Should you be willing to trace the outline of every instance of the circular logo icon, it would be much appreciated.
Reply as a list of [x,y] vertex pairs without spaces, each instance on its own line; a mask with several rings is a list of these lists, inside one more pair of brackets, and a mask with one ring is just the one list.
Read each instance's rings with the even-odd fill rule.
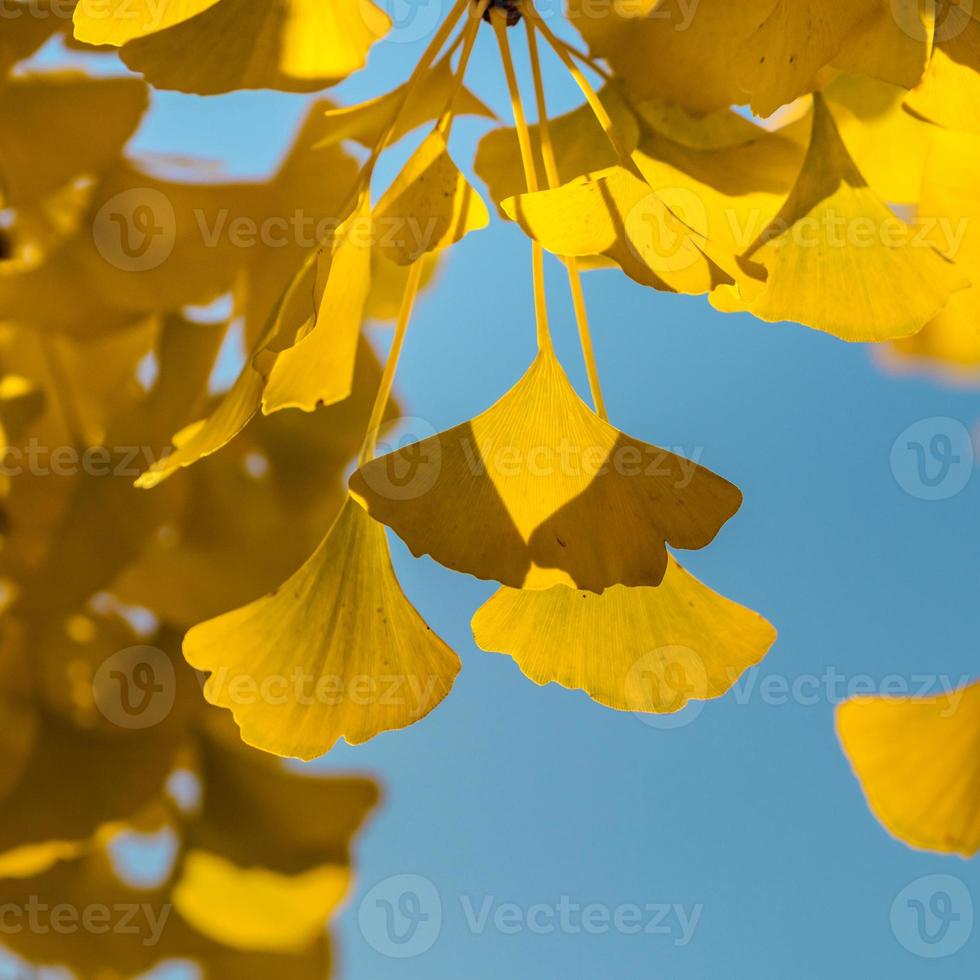
[[[444,16],[444,0],[367,0],[361,0],[362,6],[381,7],[391,19],[392,27],[384,40],[400,44],[413,43],[433,36]],[[365,11],[366,23],[372,23],[370,16],[373,11]]]
[[937,874],[919,878],[905,887],[893,901],[890,917],[892,931],[899,943],[912,954],[924,958],[934,959],[952,956],[964,947],[972,934],[974,919],[974,909],[971,893],[963,881],[951,875]]
[[891,469],[896,480],[905,492],[918,499],[933,501],[948,499],[960,493],[967,485],[972,475],[974,464],[974,450],[970,432],[960,421],[947,417],[936,417],[921,420],[906,428],[893,443],[890,458]]
[[162,192],[151,188],[135,188],[116,195],[108,200],[97,213],[93,223],[93,239],[98,252],[109,264],[122,271],[133,272],[149,271],[158,268],[171,256],[176,240],[176,216],[172,203]]
[[[889,0],[893,19],[902,32],[917,42],[940,43],[951,40],[958,36],[969,26],[973,12],[974,0]],[[931,29],[928,25],[931,18],[935,18]]]
[[400,418],[389,434],[381,433],[376,450],[376,458],[361,471],[364,480],[373,491],[384,498],[394,500],[411,500],[418,499],[432,489],[439,477],[442,461],[442,446],[436,430],[425,420],[413,417]]
[[627,239],[634,254],[655,273],[666,273],[684,271],[704,259],[703,253],[698,249],[691,236],[692,230],[702,234],[707,231],[708,217],[704,203],[696,193],[687,188],[668,187],[659,189],[646,195],[627,212],[625,219]]
[[703,710],[708,688],[707,674],[702,658],[693,650],[684,646],[666,646],[647,652],[635,661],[627,675],[625,683],[625,698],[630,709],[641,722],[649,727],[665,730],[683,728],[695,721]]
[[387,878],[375,885],[361,901],[358,912],[358,923],[362,936],[374,950],[387,957],[402,959],[416,957],[428,951],[439,938],[442,924],[442,903],[437,889],[429,879],[418,875],[403,874]]
[[[561,0],[535,0],[534,8],[539,18],[547,22],[553,21],[557,18],[563,18],[566,14],[565,6]],[[588,4],[583,4],[582,14],[588,15],[592,13]],[[570,10],[567,15],[571,18]]]
[[159,649],[149,646],[133,646],[112,654],[97,670],[93,679],[93,693],[95,704],[106,719],[119,727],[136,730],[153,727],[166,719],[173,707],[176,695],[176,675],[170,659]]

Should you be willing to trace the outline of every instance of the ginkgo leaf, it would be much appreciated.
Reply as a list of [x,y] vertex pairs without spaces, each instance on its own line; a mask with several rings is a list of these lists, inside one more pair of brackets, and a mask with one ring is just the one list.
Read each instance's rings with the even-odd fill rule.
[[748,95],[735,80],[734,53],[750,16],[743,5],[704,0],[696,6],[671,5],[667,16],[649,16],[661,2],[644,3],[646,16],[637,16],[636,4],[620,4],[615,0],[569,0],[568,17],[585,39],[594,55],[608,61],[618,75],[641,97],[660,96],[700,114],[747,101]]
[[930,230],[929,239],[971,277],[972,284],[969,289],[955,293],[943,310],[918,334],[895,342],[893,349],[903,356],[932,362],[951,378],[975,380],[980,366],[980,186],[977,181],[975,163],[980,153],[980,134],[936,130],[932,135],[926,160],[919,220]]
[[135,7],[126,0],[115,0],[108,10],[100,0],[81,0],[74,14],[76,38],[89,43],[122,45],[121,58],[132,69],[143,73],[155,87],[209,95],[238,89],[270,88],[288,91],[314,91],[340,80],[363,67],[370,47],[388,32],[392,21],[370,0],[333,0],[328,5],[317,0],[191,0],[162,4],[139,0]]
[[742,280],[736,288],[724,287],[711,297],[715,307],[727,310],[745,309],[768,322],[790,321],[817,328],[849,341],[880,341],[914,334],[944,306],[954,292],[970,284],[966,276],[888,208],[867,184],[844,147],[824,98],[814,97],[813,132],[810,148],[798,180],[784,206],[744,257],[764,271],[765,281]]
[[132,325],[136,318],[193,304],[206,304],[229,291],[249,253],[229,234],[213,233],[212,223],[221,215],[228,221],[262,212],[261,202],[266,194],[255,184],[188,182],[161,179],[123,160],[104,173],[88,197],[84,214],[74,223],[76,232],[38,260],[0,262],[0,318],[9,322],[42,324],[88,338]]
[[[599,124],[591,107],[586,104],[549,121],[549,131],[560,183],[567,183],[586,174],[612,167],[618,162],[618,157]],[[492,198],[496,203],[524,193],[527,186],[516,129],[499,127],[481,138],[474,165],[475,172],[488,186]],[[606,87],[598,95],[613,122],[618,136],[628,153],[634,150],[639,142],[639,129],[636,118],[614,88]],[[545,174],[545,163],[540,151],[539,128],[536,124],[530,127],[532,147],[536,157],[537,173]]]
[[97,174],[114,162],[135,130],[148,104],[148,91],[141,81],[131,78],[94,78],[75,72],[52,72],[12,78],[0,91],[0,197],[8,207],[20,207],[37,201],[60,188],[75,176]]
[[49,39],[61,26],[59,19],[53,16],[40,17],[33,15],[35,11],[30,0],[13,0],[6,8],[4,20],[4,30],[0,36],[0,87],[4,86],[6,74],[16,63],[29,57]]
[[929,58],[931,46],[931,32],[923,16],[925,6],[918,0],[888,0],[880,3],[872,16],[846,37],[840,49],[833,59],[833,65],[843,71],[909,89],[919,82]]
[[260,408],[267,414],[286,407],[300,407],[307,411],[348,398],[353,382],[361,323],[370,280],[372,240],[369,206],[366,198],[355,212],[339,226],[331,242],[308,255],[280,295],[255,346],[231,389],[211,414],[174,435],[176,451],[158,461],[138,479],[137,486],[150,489],[180,469],[221,449],[246,426]]
[[[660,132],[647,131],[633,157],[649,186],[673,213],[698,236],[703,248],[709,241],[731,255],[741,254],[755,239],[781,207],[800,170],[805,152],[794,140],[777,131],[772,133],[754,127],[752,138],[743,129],[734,145],[695,148],[676,141]],[[715,135],[720,139],[729,127],[719,126]],[[709,142],[710,136],[707,124],[700,134]],[[690,141],[692,134],[688,128],[684,134]],[[729,132],[730,139],[736,135],[733,127]]]
[[[192,469],[181,488],[186,497],[182,513],[146,544],[140,557],[112,584],[112,591],[126,604],[153,609],[163,619],[186,628],[247,602],[279,585],[315,548],[347,496],[343,473],[362,442],[382,370],[369,344],[362,339],[351,397],[314,415],[290,412],[257,417],[234,443]],[[230,498],[237,502],[233,509],[227,508]],[[262,562],[253,560],[256,553],[262,554]]]
[[373,220],[380,254],[399,265],[412,265],[426,254],[447,248],[471,232],[486,228],[490,219],[486,206],[452,160],[445,138],[440,131],[433,131],[423,142],[376,205]]
[[416,555],[428,554],[450,568],[515,587],[544,588],[563,583],[599,593],[610,585],[659,585],[668,565],[665,541],[682,548],[704,548],[742,503],[739,489],[695,463],[626,436],[591,412],[576,394],[551,350],[542,351],[524,376],[497,404],[467,423],[365,464],[351,477],[351,491],[365,501],[372,515],[394,529]]
[[[407,85],[402,85],[374,99],[351,106],[332,108],[325,113],[325,125],[320,145],[331,145],[350,140],[372,149],[378,144],[389,126],[397,121],[390,139],[391,146],[416,128],[439,118],[454,94],[455,78],[450,59],[442,58],[424,74],[408,100]],[[495,118],[493,111],[464,86],[453,106],[454,116],[472,115],[485,118]]]
[[356,159],[339,145],[321,145],[321,138],[328,128],[323,109],[333,104],[320,99],[311,105],[274,177],[255,194],[260,211],[253,215],[259,227],[265,229],[264,238],[243,253],[243,267],[235,288],[236,309],[245,317],[245,350],[254,351],[285,285],[293,276],[311,250],[335,233],[340,215],[353,194],[360,169]]
[[174,437],[175,450],[156,462],[137,479],[136,486],[143,489],[154,488],[179,469],[216,452],[228,443],[244,428],[259,409],[265,377],[249,363],[245,367],[230,390],[211,415],[180,430]]
[[[320,980],[330,974],[329,939],[321,934],[300,952],[245,950],[219,943],[194,929],[175,908],[174,891],[170,881],[150,888],[133,886],[119,878],[108,850],[114,837],[99,838],[77,855],[59,862],[34,877],[0,881],[0,901],[11,907],[22,908],[30,901],[52,908],[60,905],[81,910],[98,908],[130,917],[123,927],[106,927],[14,930],[5,939],[4,947],[36,966],[71,968],[76,976],[97,977],[109,972],[126,977],[143,975],[165,962],[181,961],[192,966],[205,980],[235,977],[244,980],[275,980],[284,976],[297,980]],[[182,898],[184,904],[202,905],[207,896],[190,896],[187,889],[208,884],[189,880]]]
[[476,644],[485,650],[510,654],[529,678],[541,686],[553,682],[570,689],[583,690],[595,701],[618,710],[667,713],[680,710],[689,699],[717,698],[727,692],[745,670],[761,661],[775,639],[775,630],[763,617],[711,591],[670,558],[664,580],[657,588],[612,587],[600,595],[559,586],[543,591],[501,589],[475,613],[472,624]]
[[323,543],[302,568],[280,588],[249,605],[193,628],[184,640],[185,658],[197,669],[211,672],[204,691],[211,704],[230,709],[246,743],[276,754],[311,760],[328,751],[340,737],[357,745],[382,732],[409,726],[429,713],[448,694],[460,666],[457,656],[432,632],[404,596],[392,569],[384,531],[354,500],[348,499]]
[[643,96],[662,96],[701,114],[734,104],[750,103],[755,112],[764,116],[812,89],[817,72],[835,58],[854,31],[879,16],[881,0],[745,0],[737,5],[724,0],[703,0],[696,4],[650,4],[647,16],[635,16],[637,4],[620,5],[614,0],[571,0],[568,14],[597,56],[607,59],[633,90]]
[[921,198],[923,175],[926,157],[935,128],[907,112],[902,105],[907,93],[901,88],[871,79],[851,76],[841,76],[823,90],[839,134],[856,166],[869,185],[882,200],[894,204],[917,204]]
[[213,6],[221,0],[171,0],[162,4],[154,0],[78,0],[73,13],[74,33],[76,40],[89,44],[120,46],[130,40],[166,29],[191,18]]
[[204,704],[198,727],[199,775],[205,789],[200,808],[182,830],[188,847],[218,855],[241,867],[261,867],[289,876],[326,865],[351,866],[352,843],[379,801],[381,790],[375,781],[364,777],[301,773],[282,764],[279,758],[243,745],[230,713]]
[[311,411],[320,406],[334,404],[348,397],[352,387],[358,343],[370,282],[373,237],[370,205],[366,196],[361,205],[338,228],[332,242],[318,251],[315,278],[316,314],[308,329],[302,328],[296,342],[280,352],[270,370],[262,398],[262,411],[267,414],[290,407]]
[[968,10],[946,3],[942,8],[944,21],[926,71],[920,83],[907,97],[905,104],[912,112],[941,126],[980,133],[980,20]]
[[196,930],[214,941],[237,949],[273,952],[301,952],[313,946],[322,933],[325,922],[330,919],[345,897],[351,881],[351,870],[345,866],[327,865],[289,876],[261,868],[243,869],[216,855],[203,851],[191,851],[185,856],[181,876],[173,890],[174,909]]
[[[183,696],[174,698],[174,710],[153,727],[126,728],[121,725],[125,718],[121,707],[115,725],[93,710],[91,724],[82,726],[70,714],[49,703],[51,693],[61,688],[65,702],[88,678],[90,698],[93,660],[86,660],[86,671],[80,672],[76,659],[87,644],[74,643],[60,620],[47,624],[43,638],[37,629],[6,618],[8,636],[13,631],[23,657],[44,657],[46,696],[35,686],[30,698],[33,718],[25,730],[33,733],[27,763],[2,796],[3,819],[0,823],[0,852],[51,841],[79,841],[90,837],[102,824],[127,819],[158,797],[165,779],[173,767],[184,734]],[[120,648],[103,646],[104,634],[101,629],[92,642],[92,653],[106,659]],[[4,749],[9,752],[14,738],[5,736]],[[61,805],[65,798],[73,800],[71,808]]]
[[[735,9],[751,29],[743,44],[733,44],[739,83],[751,94],[750,103],[753,111],[762,116],[769,116],[782,105],[809,91],[819,70],[833,60],[854,33],[879,17],[881,12],[881,0],[749,0]],[[708,17],[711,13],[700,11],[699,16]],[[718,0],[708,0],[716,6]]]
[[561,256],[605,255],[614,261],[634,280],[657,289],[694,294],[707,293],[721,284],[733,282],[732,277],[707,256],[711,245],[671,210],[648,182],[621,165],[574,180],[555,189],[520,195],[502,202],[502,210],[547,250]]
[[980,849],[980,756],[976,750],[980,739],[980,682],[939,695],[910,698],[869,697],[850,700],[837,708],[838,735],[875,816],[891,833],[913,847],[971,857]]
[[648,98],[635,103],[637,113],[646,127],[680,145],[699,150],[718,150],[739,146],[764,137],[765,133],[756,123],[734,110],[726,107],[703,115],[690,112],[685,107],[661,98]]

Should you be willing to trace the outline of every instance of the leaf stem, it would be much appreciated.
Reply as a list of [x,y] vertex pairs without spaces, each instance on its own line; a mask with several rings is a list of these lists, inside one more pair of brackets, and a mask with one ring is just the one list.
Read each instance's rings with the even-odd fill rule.
[[411,264],[404,290],[391,348],[389,352],[369,421],[364,441],[358,457],[359,466],[371,460],[375,455],[379,433],[390,399],[396,373],[407,331],[421,283],[424,259]]
[[597,120],[613,148],[623,163],[632,171],[636,170],[632,157],[621,140],[612,120],[595,89],[575,62],[564,42],[554,34],[530,3],[524,3],[523,8],[525,16],[539,31],[562,61],[588,102]]
[[459,21],[471,3],[471,0],[458,0],[427,47],[404,87],[404,91],[397,110],[393,113],[392,117],[362,170],[361,183],[369,183],[379,158],[387,147],[397,129],[398,124],[404,115],[414,93]]
[[[597,368],[579,267],[576,257],[562,257],[567,270],[577,326],[595,411],[604,420],[608,419]],[[558,187],[561,182],[552,141],[535,24],[525,17],[526,31],[537,106],[539,146],[544,163],[549,188]]]
[[445,139],[449,140],[454,119],[454,109],[464,85],[465,77],[478,34],[480,23],[484,13],[488,7],[490,0],[480,0],[474,15],[461,34],[463,48],[454,79],[452,91],[436,126],[437,130],[442,132]]
[[[535,193],[540,189],[536,163],[534,157],[530,135],[510,48],[505,13],[498,8],[493,8],[489,14],[497,37],[503,67],[507,82],[528,192]],[[538,349],[550,350],[552,346],[548,317],[544,270],[544,255],[542,246],[532,238],[532,261]]]

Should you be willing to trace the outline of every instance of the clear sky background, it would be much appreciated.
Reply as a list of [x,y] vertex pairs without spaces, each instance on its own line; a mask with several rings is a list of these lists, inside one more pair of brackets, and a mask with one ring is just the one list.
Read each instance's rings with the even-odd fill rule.
[[[532,684],[508,657],[481,652],[472,641],[468,619],[494,587],[413,557],[395,541],[395,565],[408,596],[464,662],[452,696],[421,724],[356,748],[339,746],[316,769],[370,771],[386,784],[386,804],[360,840],[358,890],[336,929],[345,976],[361,980],[472,980],[630,977],[657,980],[912,977],[966,978],[980,960],[980,924],[959,953],[930,961],[916,956],[907,916],[893,929],[890,912],[897,894],[926,875],[953,875],[980,904],[980,863],[910,851],[873,820],[834,736],[834,703],[848,690],[898,677],[910,688],[940,689],[980,674],[980,474],[966,461],[951,478],[967,485],[946,500],[922,500],[912,470],[892,467],[892,446],[908,426],[924,421],[925,436],[956,420],[972,430],[980,416],[980,388],[946,386],[927,376],[900,377],[882,371],[872,350],[805,329],[719,314],[702,298],[676,297],[642,288],[617,272],[601,272],[585,281],[597,354],[612,422],[631,435],[701,457],[701,462],[742,487],[746,503],[708,551],[686,555],[685,564],[710,586],[766,615],[780,631],[771,655],[730,693],[667,730],[598,706],[581,694]],[[406,410],[440,429],[469,418],[495,401],[522,373],[535,352],[528,243],[520,231],[498,220],[454,249],[436,287],[419,303],[396,384]],[[235,175],[267,174],[285,149],[308,101],[305,97],[253,92],[209,99],[158,93],[135,147],[220,158]],[[494,916],[504,905],[558,907],[571,904],[669,906],[655,935],[602,931],[499,929]],[[422,913],[430,915],[400,960],[383,955],[378,935],[358,925],[358,906],[373,887],[395,875],[422,876],[442,905],[439,933],[432,891],[419,891]],[[346,103],[379,93],[403,79],[425,43],[416,38],[440,0],[425,0],[376,51],[367,70],[334,91]],[[561,270],[549,264],[558,352],[581,391],[584,374]],[[471,86],[504,117],[508,109],[495,48],[485,31],[472,68]],[[467,170],[482,126],[464,121],[454,133],[456,158]],[[555,109],[570,108],[576,95],[550,58],[546,71]],[[397,899],[398,882],[370,894],[369,913],[377,897]],[[490,908],[484,928],[467,920]],[[929,882],[912,887],[929,898]]]

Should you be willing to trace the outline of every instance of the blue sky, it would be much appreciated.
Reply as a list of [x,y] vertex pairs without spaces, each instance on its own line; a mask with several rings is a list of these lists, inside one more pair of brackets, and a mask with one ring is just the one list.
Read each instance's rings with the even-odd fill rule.
[[[412,557],[394,541],[395,564],[407,594],[464,662],[452,696],[420,725],[355,748],[340,746],[315,768],[375,772],[386,785],[386,804],[360,841],[358,890],[337,928],[346,976],[376,980],[607,977],[671,978],[910,977],[967,978],[980,953],[980,926],[957,953],[929,961],[919,956],[907,917],[892,921],[892,907],[903,888],[928,897],[937,885],[925,877],[948,874],[963,886],[940,882],[963,914],[980,898],[980,864],[911,851],[888,836],[870,816],[833,733],[834,702],[847,691],[876,687],[897,674],[910,689],[941,689],[980,674],[980,474],[965,461],[958,472],[963,489],[944,500],[923,500],[907,462],[893,465],[892,448],[908,427],[960,435],[980,420],[980,390],[883,373],[870,350],[792,325],[772,325],[712,311],[705,299],[657,294],[611,271],[585,280],[595,342],[611,420],[630,434],[686,453],[742,487],[746,503],[709,550],[686,556],[686,565],[713,588],[765,614],[780,631],[773,653],[729,694],[671,730],[602,708],[580,694],[532,684],[508,657],[481,652],[473,644],[468,620],[493,587]],[[440,429],[469,418],[498,398],[525,369],[535,350],[528,244],[520,232],[497,221],[453,250],[438,283],[418,305],[396,384],[407,411]],[[303,112],[306,98],[264,92],[207,99],[157,93],[137,148],[222,158],[231,174],[271,171]],[[369,68],[336,91],[347,102],[382,92],[400,81],[422,51],[410,18],[373,55]],[[377,900],[397,902],[404,874],[416,896],[400,910],[421,913],[419,936],[392,958],[377,930]],[[584,375],[563,277],[548,264],[558,353],[581,391]],[[487,35],[478,47],[470,85],[503,116],[507,105],[495,49]],[[538,928],[571,907],[599,906],[592,928]],[[463,121],[454,132],[456,159],[467,169],[481,126]],[[558,110],[575,103],[571,87],[549,60],[548,83]],[[652,933],[621,927],[635,905]]]

